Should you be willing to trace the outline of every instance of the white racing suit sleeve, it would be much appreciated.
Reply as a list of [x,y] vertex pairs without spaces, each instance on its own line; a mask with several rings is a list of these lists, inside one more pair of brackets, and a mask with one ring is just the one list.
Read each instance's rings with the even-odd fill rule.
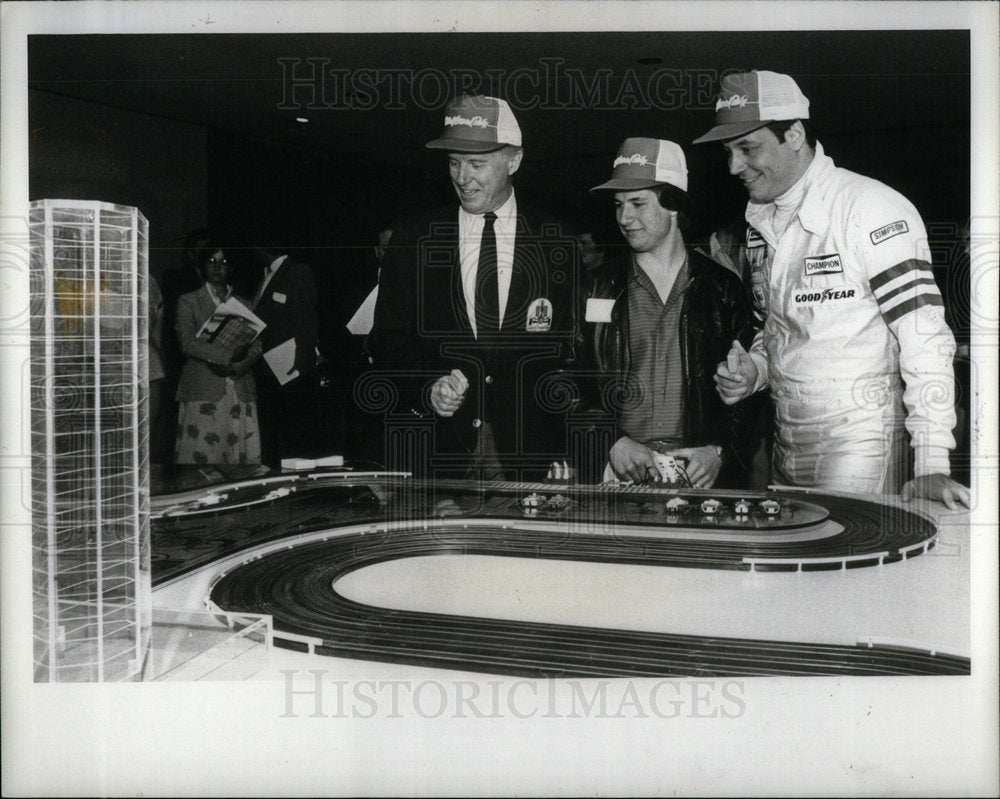
[[768,361],[764,341],[763,328],[756,333],[748,354],[751,359],[754,363],[757,369],[757,377],[753,389],[753,393],[759,392],[768,385]]
[[953,365],[955,340],[945,321],[942,297],[932,274],[926,234],[919,216],[911,204],[897,193],[867,192],[859,199],[850,225],[852,245],[860,262],[865,265],[870,287],[878,303],[882,318],[899,344],[899,368],[905,387],[902,399],[907,411],[906,427],[910,435],[915,457],[914,476],[937,473],[950,474],[949,451],[956,446],[952,431],[956,423]]
[[769,385],[769,374],[768,357],[764,340],[764,331],[769,311],[769,292],[770,270],[768,259],[768,247],[764,239],[757,230],[751,225],[746,228],[746,238],[741,257],[741,273],[749,284],[753,318],[760,327],[755,336],[748,353],[757,370],[757,375],[752,393],[758,392]]

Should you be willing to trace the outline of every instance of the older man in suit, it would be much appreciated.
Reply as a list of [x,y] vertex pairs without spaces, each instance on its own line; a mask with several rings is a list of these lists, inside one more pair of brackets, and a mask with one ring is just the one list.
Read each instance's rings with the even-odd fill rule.
[[522,161],[521,130],[506,101],[493,97],[462,96],[448,104],[443,134],[426,146],[447,152],[450,178],[459,202],[397,225],[382,265],[378,302],[368,348],[379,371],[394,378],[400,391],[396,414],[422,417],[434,426],[429,451],[413,455],[405,465],[417,473],[497,479],[516,479],[544,475],[551,461],[566,458],[566,397],[562,374],[572,356],[576,281],[576,247],[570,232],[548,215],[521,204],[511,181]]

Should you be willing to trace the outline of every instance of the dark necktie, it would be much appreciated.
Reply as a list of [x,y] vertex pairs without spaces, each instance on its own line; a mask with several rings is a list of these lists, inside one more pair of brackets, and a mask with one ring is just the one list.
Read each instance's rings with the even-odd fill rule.
[[475,310],[477,333],[479,335],[499,332],[499,310],[496,239],[494,227],[496,216],[493,212],[487,212],[484,216],[484,224],[481,241],[476,279]]

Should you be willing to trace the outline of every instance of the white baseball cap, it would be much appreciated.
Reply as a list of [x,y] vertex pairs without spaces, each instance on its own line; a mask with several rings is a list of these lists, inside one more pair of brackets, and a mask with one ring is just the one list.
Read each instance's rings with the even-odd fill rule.
[[679,145],[671,141],[648,138],[635,137],[626,139],[620,147],[613,163],[612,179],[590,190],[633,191],[663,185],[670,185],[686,193],[688,184],[686,161],[683,151]]
[[738,73],[726,76],[721,80],[720,94],[716,103],[716,125],[707,133],[694,141],[694,144],[732,139],[766,126],[769,122],[808,119],[810,103],[790,76],[774,72],[757,70],[746,73]]
[[440,137],[426,144],[427,148],[447,150],[453,152],[485,153],[497,150],[507,145],[520,146],[522,141],[520,128],[507,102],[498,98],[479,95],[462,95],[450,101],[445,112],[444,130]]

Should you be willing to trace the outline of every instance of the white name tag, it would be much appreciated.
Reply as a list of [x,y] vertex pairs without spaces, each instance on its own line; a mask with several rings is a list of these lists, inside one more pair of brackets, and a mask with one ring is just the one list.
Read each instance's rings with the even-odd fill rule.
[[599,323],[610,323],[612,320],[612,311],[616,302],[615,299],[610,299],[588,298],[585,313],[585,321]]
[[274,292],[272,296],[273,300],[281,304],[285,304],[287,300],[287,297],[284,293]]

